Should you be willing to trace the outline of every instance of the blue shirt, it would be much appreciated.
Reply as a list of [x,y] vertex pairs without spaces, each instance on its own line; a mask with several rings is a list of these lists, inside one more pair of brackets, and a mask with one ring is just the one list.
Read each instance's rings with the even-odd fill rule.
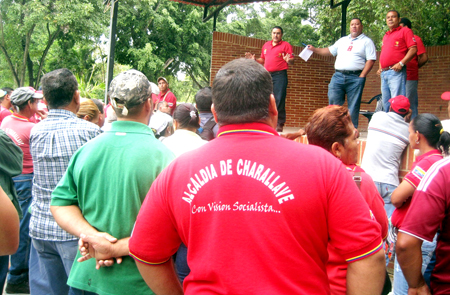
[[51,109],[47,118],[39,123],[31,130],[30,141],[30,151],[33,159],[34,175],[32,192],[33,200],[31,205],[30,236],[35,239],[53,241],[65,241],[76,240],[77,238],[60,228],[54,219],[50,211],[51,194],[67,169],[70,160],[73,154],[85,143],[101,133],[98,126],[87,121],[77,118],[75,114],[69,111],[61,109]]

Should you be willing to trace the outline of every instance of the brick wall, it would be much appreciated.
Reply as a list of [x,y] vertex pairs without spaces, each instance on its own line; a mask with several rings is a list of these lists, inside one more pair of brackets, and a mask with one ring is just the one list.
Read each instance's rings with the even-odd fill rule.
[[[306,62],[297,57],[294,64],[288,71],[289,83],[287,91],[287,100],[286,104],[287,116],[286,127],[303,127],[314,110],[328,104],[327,91],[329,82],[334,71],[334,57],[322,57],[315,54]],[[427,47],[429,62],[420,70],[419,93],[419,113],[429,112],[434,114],[442,120],[448,118],[447,109],[447,103],[440,99],[440,95],[445,91],[450,91],[450,45],[443,46]],[[211,82],[222,65],[234,59],[244,57],[245,52],[251,52],[259,56],[263,45],[267,40],[263,40],[218,32],[214,32],[213,37],[211,72]],[[380,93],[380,80],[376,73],[378,66],[378,60],[367,78],[362,100],[367,101],[372,97]],[[367,119],[360,115],[359,124],[359,130],[367,130]],[[375,104],[369,105],[362,104],[360,109],[374,110]],[[293,46],[294,54],[298,56],[304,47]]]

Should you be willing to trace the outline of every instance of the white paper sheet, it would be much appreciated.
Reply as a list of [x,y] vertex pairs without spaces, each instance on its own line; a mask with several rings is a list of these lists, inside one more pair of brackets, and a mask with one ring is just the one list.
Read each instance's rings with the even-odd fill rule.
[[303,51],[299,54],[299,57],[303,59],[306,63],[307,62],[309,58],[310,58],[313,53],[313,51],[309,50],[308,47],[305,47]]

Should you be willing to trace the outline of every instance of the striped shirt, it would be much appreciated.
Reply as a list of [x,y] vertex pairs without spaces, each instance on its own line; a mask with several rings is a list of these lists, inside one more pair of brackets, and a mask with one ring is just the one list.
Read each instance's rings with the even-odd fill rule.
[[59,109],[50,110],[47,118],[39,123],[31,130],[30,141],[30,149],[33,160],[34,174],[32,193],[33,199],[31,206],[30,235],[34,239],[53,241],[68,241],[78,239],[60,228],[54,219],[50,211],[51,194],[68,167],[69,162],[73,154],[85,143],[101,133],[98,126],[87,121],[77,118],[75,114],[67,110]]

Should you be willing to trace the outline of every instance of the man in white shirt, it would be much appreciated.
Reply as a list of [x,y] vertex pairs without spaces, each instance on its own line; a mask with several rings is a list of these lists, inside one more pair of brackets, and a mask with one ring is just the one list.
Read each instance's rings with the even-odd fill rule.
[[322,56],[337,56],[335,66],[336,71],[331,80],[329,85],[328,96],[330,105],[343,105],[345,100],[345,95],[347,95],[347,101],[353,124],[357,129],[358,123],[360,106],[362,94],[365,83],[366,77],[371,70],[376,60],[376,49],[372,40],[362,33],[363,28],[362,21],[358,18],[352,18],[350,25],[350,35],[341,38],[333,45],[327,48],[316,48],[312,45],[308,45],[308,49]]

